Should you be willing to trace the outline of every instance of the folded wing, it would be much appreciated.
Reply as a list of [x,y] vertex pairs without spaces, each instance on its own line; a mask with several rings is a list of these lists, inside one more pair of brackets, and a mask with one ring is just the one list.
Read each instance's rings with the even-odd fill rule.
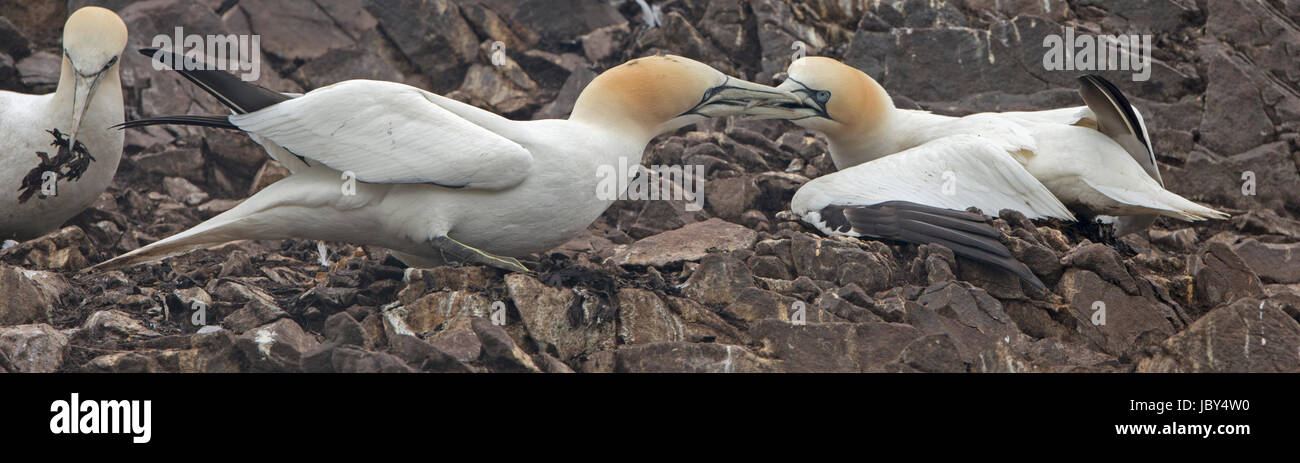
[[230,121],[241,129],[270,141],[297,155],[319,162],[336,170],[354,173],[359,181],[374,183],[426,183],[455,188],[503,189],[516,185],[526,177],[531,167],[532,156],[523,146],[492,131],[468,121],[432,102],[424,91],[398,83],[362,80],[351,80],[318,89],[304,95],[250,113],[230,116]]
[[1006,269],[1039,289],[1045,287],[1026,266],[1015,260],[998,239],[1000,232],[985,222],[983,216],[964,211],[972,206],[992,215],[1003,209],[1017,210],[1032,218],[1075,219],[1069,210],[1015,160],[1008,146],[975,135],[956,135],[935,140],[913,148],[813,180],[797,191],[792,204],[792,211],[827,234],[884,238],[919,244],[942,244],[958,255]]

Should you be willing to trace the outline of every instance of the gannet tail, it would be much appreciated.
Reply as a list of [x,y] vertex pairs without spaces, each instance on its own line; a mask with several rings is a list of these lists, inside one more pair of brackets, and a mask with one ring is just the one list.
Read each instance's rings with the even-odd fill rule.
[[1098,185],[1088,182],[1089,186],[1113,200],[1136,209],[1131,215],[1138,215],[1146,213],[1153,213],[1186,221],[1199,221],[1211,219],[1228,219],[1230,215],[1198,204],[1162,188],[1154,188],[1141,192]]
[[161,240],[88,268],[87,271],[104,271],[128,267],[177,255],[217,244],[233,241],[248,239],[238,218],[219,220],[223,217],[219,215],[181,233]]

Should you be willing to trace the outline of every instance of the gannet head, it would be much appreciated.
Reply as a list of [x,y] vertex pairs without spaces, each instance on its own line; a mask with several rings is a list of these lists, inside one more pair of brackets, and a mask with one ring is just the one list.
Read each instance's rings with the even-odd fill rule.
[[72,127],[69,137],[69,147],[75,147],[77,133],[83,117],[100,83],[106,75],[117,70],[117,64],[127,42],[127,27],[117,14],[105,8],[88,6],[76,10],[66,21],[63,34],[63,63],[65,76],[70,70],[73,77],[73,90]]
[[742,114],[746,106],[771,102],[799,103],[798,97],[789,92],[731,77],[705,64],[681,56],[665,55],[639,58],[614,67],[596,77],[583,91],[576,102],[570,120],[586,121],[607,126],[615,125],[624,130],[632,130],[647,138],[675,129],[706,118]]
[[805,57],[793,62],[787,70],[787,78],[776,88],[797,94],[801,100],[799,104],[771,103],[751,108],[746,114],[759,118],[776,118],[787,119],[801,126],[820,131],[833,138],[867,134],[880,125],[886,115],[894,109],[892,100],[882,86],[864,72],[833,59],[822,57]]

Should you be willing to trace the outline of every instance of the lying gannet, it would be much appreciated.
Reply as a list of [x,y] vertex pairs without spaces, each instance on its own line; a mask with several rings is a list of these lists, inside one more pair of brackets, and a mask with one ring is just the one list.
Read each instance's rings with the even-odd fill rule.
[[793,62],[780,89],[802,95],[801,105],[779,104],[789,110],[782,117],[828,136],[830,154],[839,172],[813,179],[794,194],[791,211],[826,234],[880,237],[915,243],[942,243],[959,255],[1001,266],[1040,288],[1039,280],[998,241],[999,232],[984,224],[982,216],[959,211],[972,207],[994,215],[1003,209],[1016,209],[1032,219],[1076,220],[1067,205],[1083,214],[1121,216],[1120,225],[1130,230],[1150,224],[1146,215],[1158,214],[1190,221],[1227,217],[1223,213],[1201,206],[1163,188],[1143,121],[1137,111],[1112,85],[1095,75],[1082,78],[1085,106],[1033,112],[984,113],[953,117],[896,108],[883,87],[861,71],[829,58],[807,57]]
[[[102,269],[131,265],[233,240],[299,238],[384,246],[415,267],[455,262],[526,271],[514,257],[552,249],[582,232],[617,198],[598,195],[599,167],[617,165],[622,157],[629,166],[639,165],[646,145],[655,136],[713,116],[740,114],[749,102],[798,101],[795,95],[730,77],[706,65],[675,55],[635,59],[602,73],[582,91],[568,120],[513,121],[475,107],[400,83],[359,80],[343,81],[294,98],[249,84],[221,71],[179,71],[235,111],[232,116],[178,116],[132,121],[126,127],[165,123],[213,126],[244,131],[293,172],[290,176],[265,188],[236,207],[183,232],[97,265]],[[157,59],[167,52],[143,50]]]
[[127,41],[127,28],[113,11],[97,7],[84,7],[71,14],[64,25],[62,66],[58,86],[54,94],[32,95],[0,90],[0,239],[30,239],[51,231],[92,204],[111,182],[121,157],[124,138],[122,132],[108,128],[123,121],[124,115],[118,61]]

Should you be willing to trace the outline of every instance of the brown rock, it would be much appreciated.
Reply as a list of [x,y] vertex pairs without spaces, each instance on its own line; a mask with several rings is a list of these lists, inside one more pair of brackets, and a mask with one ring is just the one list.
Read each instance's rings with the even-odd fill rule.
[[1208,308],[1226,304],[1243,297],[1261,297],[1264,292],[1260,279],[1241,258],[1226,243],[1214,241],[1196,256],[1200,264],[1188,270],[1194,275],[1194,300],[1199,307]]
[[1300,283],[1300,243],[1262,243],[1254,239],[1247,239],[1232,247],[1234,252],[1266,283]]
[[248,360],[252,369],[256,371],[283,372],[291,372],[300,370],[300,360],[303,354],[320,345],[316,339],[302,330],[300,326],[289,319],[280,319],[244,333],[236,339],[236,345]]
[[18,372],[31,373],[48,373],[58,371],[62,365],[69,343],[65,335],[50,325],[41,323],[35,324],[0,327],[0,354],[9,359],[10,366]]
[[686,282],[682,292],[686,296],[708,306],[719,306],[732,303],[744,289],[754,287],[753,277],[748,267],[738,259],[727,255],[710,254],[705,257]]
[[1141,372],[1294,372],[1300,369],[1300,325],[1272,304],[1253,298],[1241,298],[1230,304],[1216,308],[1179,333],[1160,345],[1161,350],[1152,357],[1142,359],[1136,368]]
[[688,261],[698,261],[706,256],[709,250],[727,251],[750,250],[757,238],[756,232],[745,227],[714,218],[701,222],[692,223],[678,229],[668,231],[642,239],[630,245],[618,247],[612,260],[619,265],[666,267]]
[[[544,346],[544,350],[555,349],[561,359],[571,359],[598,351],[612,349],[615,344],[617,316],[599,297],[581,295],[569,288],[552,288],[527,275],[515,273],[506,276],[506,287],[529,335]],[[487,350],[487,341],[480,339]]]
[[619,349],[615,353],[615,371],[627,373],[748,373],[773,371],[774,367],[771,362],[755,355],[745,347],[723,344],[670,342],[639,345]]

